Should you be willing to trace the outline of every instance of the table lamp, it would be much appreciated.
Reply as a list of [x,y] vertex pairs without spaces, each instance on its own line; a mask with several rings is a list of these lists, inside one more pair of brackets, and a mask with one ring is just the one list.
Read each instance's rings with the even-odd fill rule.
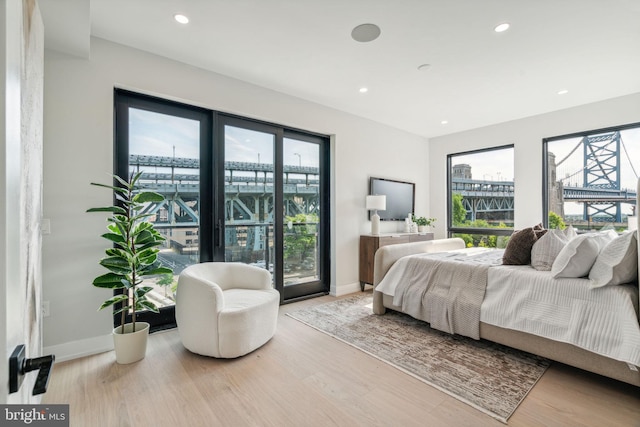
[[378,210],[386,210],[386,195],[370,195],[366,197],[366,209],[375,211],[371,217],[371,235],[379,235],[380,229],[380,217],[377,213]]

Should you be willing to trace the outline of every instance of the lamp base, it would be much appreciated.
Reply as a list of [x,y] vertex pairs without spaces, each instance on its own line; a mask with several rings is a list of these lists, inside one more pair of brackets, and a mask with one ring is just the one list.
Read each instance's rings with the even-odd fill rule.
[[377,211],[375,211],[373,215],[371,217],[371,234],[374,235],[379,235],[380,233],[380,217],[377,213]]

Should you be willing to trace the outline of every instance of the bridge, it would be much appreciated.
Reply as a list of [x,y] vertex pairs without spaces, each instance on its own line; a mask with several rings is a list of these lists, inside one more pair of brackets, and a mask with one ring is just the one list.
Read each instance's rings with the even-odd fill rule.
[[[549,155],[549,209],[564,217],[564,201],[583,203],[583,221],[592,219],[618,223],[622,222],[621,203],[634,205],[634,210],[637,203],[637,195],[635,189],[621,189],[621,153],[627,153],[619,131],[582,138],[564,158],[556,163],[554,154]],[[514,181],[475,180],[471,178],[471,167],[467,165],[454,165],[452,180],[452,192],[461,194],[463,205],[467,212],[467,219],[473,221],[477,219],[513,219],[514,201]],[[579,149],[583,151],[583,165],[580,169],[564,174],[563,178],[557,179],[557,168]],[[638,177],[629,158],[632,171]]]
[[[199,188],[200,177],[199,172],[199,159],[139,155],[129,155],[129,168],[143,172],[140,181],[140,187],[160,193],[166,198],[163,202],[147,206],[145,213],[158,214],[156,225],[198,226]],[[237,224],[253,224],[257,222],[273,222],[273,196],[274,190],[273,165],[266,163],[238,162],[225,162],[225,221]],[[285,216],[294,216],[300,214],[318,214],[319,188],[319,168],[293,165],[283,165],[284,176],[283,187]],[[162,172],[146,172],[152,169],[161,168]]]
[[[469,220],[474,221],[478,219],[491,219],[498,216],[502,219],[513,219],[514,203],[514,181],[499,181],[452,178],[452,192],[461,194],[463,206],[467,212]],[[616,190],[579,187],[562,187],[563,200],[581,203],[614,205],[618,203],[626,203],[636,205],[637,196],[636,191],[627,189]],[[608,221],[621,222],[621,218],[609,215]],[[589,219],[585,216],[584,221]]]
[[[270,238],[273,234],[274,208],[274,189],[273,164],[229,161],[224,163],[225,219],[225,245],[233,260],[242,259],[245,263],[268,259]],[[129,155],[129,166],[131,170],[142,171],[139,187],[161,193],[165,198],[161,203],[149,203],[142,212],[155,215],[155,224],[160,231],[165,234],[170,245],[184,255],[197,252],[199,244],[200,186],[199,159],[140,155]],[[284,214],[291,217],[301,214],[319,216],[319,168],[296,165],[283,165],[283,184]],[[313,221],[292,225],[292,227],[317,227]]]

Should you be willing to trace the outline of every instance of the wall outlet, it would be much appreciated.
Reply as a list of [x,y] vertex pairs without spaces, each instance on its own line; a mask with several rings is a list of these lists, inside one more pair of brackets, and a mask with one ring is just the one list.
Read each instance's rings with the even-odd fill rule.
[[47,317],[50,316],[50,302],[48,301],[43,301],[42,304],[42,313],[43,317]]
[[41,221],[41,233],[42,235],[46,235],[51,234],[51,230],[50,219],[44,218]]

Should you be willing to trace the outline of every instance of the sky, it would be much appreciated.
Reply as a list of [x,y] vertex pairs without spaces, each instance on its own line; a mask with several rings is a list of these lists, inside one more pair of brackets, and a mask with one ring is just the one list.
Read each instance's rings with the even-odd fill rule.
[[[175,148],[175,157],[199,158],[199,121],[187,119],[164,114],[131,108],[129,121],[130,141],[130,154],[141,154],[173,157]],[[273,163],[274,151],[274,137],[270,134],[226,125],[225,132],[225,153],[226,161]],[[284,143],[284,164],[318,167],[319,163],[319,148],[317,144],[285,138]]]
[[[640,173],[640,128],[626,130],[621,132],[621,142],[622,148],[620,154],[621,188],[635,190],[637,181],[637,177],[634,173]],[[567,175],[572,175],[579,171],[581,171],[567,181],[573,184],[582,185],[582,173],[584,162],[583,156],[584,156],[582,145],[557,167],[557,179],[563,178]],[[556,157],[556,163],[561,162],[583,138],[571,138],[562,140],[550,141],[548,148]]]
[[506,148],[504,149],[484,151],[471,154],[452,156],[452,166],[459,164],[469,164],[471,167],[472,179],[479,180],[513,181],[514,177],[514,148]]
[[[130,154],[151,154],[161,156],[173,156],[175,151],[175,157],[199,158],[199,121],[131,108],[129,128],[130,132]],[[274,136],[266,133],[229,126],[225,130],[225,160],[258,163],[273,163],[274,149]],[[507,148],[456,156],[452,157],[452,165],[464,163],[471,164],[472,179],[504,181],[514,181],[514,148]],[[621,188],[635,190],[637,179],[636,173],[640,173],[640,127],[621,131],[622,148],[620,160],[621,176]],[[317,167],[319,163],[319,147],[315,144],[284,138],[284,164]],[[573,174],[583,168],[583,148],[577,148],[557,169],[557,178]],[[564,159],[579,142],[582,138],[571,138],[549,142],[549,151],[556,155],[556,163]],[[574,203],[565,204],[566,213],[579,213],[582,209],[581,205]],[[632,208],[627,204],[623,204],[623,213],[630,213]],[[194,171],[176,171],[189,173]]]
[[[471,165],[472,178],[479,180],[502,180],[512,181],[514,174],[513,149],[501,149],[456,156],[452,157],[452,165],[464,163]],[[581,142],[582,137],[551,141],[547,149],[556,156],[556,162],[562,162],[556,172],[559,179],[571,174],[571,179],[565,181],[565,185],[582,186],[584,159],[583,147],[581,146],[572,153],[570,152]],[[635,192],[638,178],[636,173],[640,173],[640,127],[621,131],[621,151],[620,155],[621,187]],[[582,214],[583,208],[582,204],[576,203],[565,203],[565,214]],[[632,211],[631,205],[622,203],[622,212],[629,215]]]
[[[583,186],[584,151],[583,146],[579,146],[572,154],[572,150],[583,140],[579,137],[548,142],[548,151],[556,155],[556,163],[562,163],[557,167],[556,174],[558,179],[564,178],[568,175],[572,177],[564,180],[565,186]],[[621,131],[620,174],[621,188],[636,191],[637,179],[636,173],[640,173],[640,127]],[[583,205],[579,203],[565,203],[565,214],[583,214]],[[621,203],[621,210],[623,214],[632,214],[632,205],[625,203]],[[611,142],[611,149],[615,148]]]

